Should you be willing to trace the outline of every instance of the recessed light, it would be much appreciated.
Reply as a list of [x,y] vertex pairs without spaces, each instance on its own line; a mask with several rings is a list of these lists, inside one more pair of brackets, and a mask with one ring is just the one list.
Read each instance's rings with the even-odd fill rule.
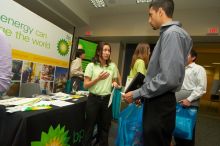
[[214,67],[209,65],[205,65],[203,67],[208,68],[212,68]]
[[217,65],[220,65],[220,63],[219,62],[215,62],[211,64]]
[[153,0],[136,0],[137,3],[144,3],[151,2]]
[[104,0],[90,0],[90,1],[93,5],[93,6],[97,8],[106,7],[106,2],[105,4]]

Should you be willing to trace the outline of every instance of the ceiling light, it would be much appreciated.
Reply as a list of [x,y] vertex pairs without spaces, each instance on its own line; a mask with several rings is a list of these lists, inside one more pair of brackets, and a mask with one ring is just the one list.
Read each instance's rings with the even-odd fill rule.
[[209,65],[205,65],[203,67],[208,68],[212,68],[214,67]]
[[90,0],[90,1],[93,5],[94,7],[98,8],[102,7],[106,7],[106,5],[104,1],[105,0]]
[[220,63],[219,62],[215,62],[211,64],[217,65],[220,65]]
[[137,3],[142,3],[151,2],[153,0],[136,0]]

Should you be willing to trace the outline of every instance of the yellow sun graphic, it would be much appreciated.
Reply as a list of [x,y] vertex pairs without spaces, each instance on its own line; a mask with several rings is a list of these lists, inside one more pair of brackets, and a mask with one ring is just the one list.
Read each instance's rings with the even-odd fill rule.
[[46,145],[47,146],[62,146],[62,144],[61,144],[59,139],[58,138],[54,138],[50,140]]
[[64,126],[61,128],[59,124],[54,130],[52,126],[50,126],[48,133],[42,132],[41,135],[41,140],[39,141],[35,141],[31,142],[31,146],[71,146],[68,143],[70,138],[68,136],[68,131],[69,130],[65,131],[65,126]]

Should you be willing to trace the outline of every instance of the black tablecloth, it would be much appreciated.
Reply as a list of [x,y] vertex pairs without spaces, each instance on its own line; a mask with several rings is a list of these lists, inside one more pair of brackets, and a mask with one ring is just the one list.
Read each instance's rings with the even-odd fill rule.
[[[86,98],[81,98],[83,99],[78,100],[75,104],[63,107],[54,107],[51,109],[46,110],[30,111],[26,112],[8,113],[5,112],[5,107],[1,106],[0,109],[0,146],[31,146],[31,142],[42,142],[42,137],[49,140],[51,136],[55,133],[67,133],[67,135],[63,134],[59,135],[63,138],[60,140],[67,141],[69,145],[81,145],[81,141],[83,137],[84,133],[84,129],[83,128],[85,120],[85,112]],[[51,130],[54,132],[48,132],[50,127],[57,130]],[[45,132],[45,134],[41,133]],[[58,124],[60,127],[59,129]]]

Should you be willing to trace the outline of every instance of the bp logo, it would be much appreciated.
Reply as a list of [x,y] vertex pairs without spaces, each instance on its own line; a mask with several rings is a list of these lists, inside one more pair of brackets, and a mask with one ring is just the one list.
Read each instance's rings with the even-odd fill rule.
[[63,56],[67,55],[69,51],[70,42],[69,44],[65,39],[62,39],[58,41],[60,42],[57,43],[57,48],[59,49],[57,49],[59,54]]
[[48,133],[42,132],[41,136],[41,140],[39,141],[37,141],[31,142],[31,146],[71,146],[68,143],[70,138],[68,136],[68,131],[69,130],[65,131],[65,126],[64,126],[61,128],[59,124],[54,130],[52,126],[50,126]]

